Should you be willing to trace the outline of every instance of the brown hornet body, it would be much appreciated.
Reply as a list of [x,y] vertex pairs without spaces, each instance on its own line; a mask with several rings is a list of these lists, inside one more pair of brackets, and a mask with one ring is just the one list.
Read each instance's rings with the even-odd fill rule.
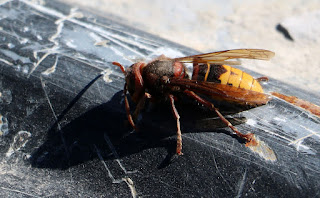
[[[253,59],[268,60],[275,55],[273,52],[267,50],[253,49],[237,49],[190,56],[173,59],[161,56],[147,64],[141,62],[131,65],[127,70],[119,63],[113,61],[113,64],[119,66],[124,74],[126,82],[124,88],[125,105],[128,119],[132,127],[136,129],[134,122],[140,111],[144,107],[146,99],[150,99],[153,101],[169,101],[175,119],[177,123],[177,143],[176,154],[182,155],[182,140],[180,126],[180,117],[175,105],[176,96],[183,94],[192,98],[211,110],[216,112],[220,118],[236,135],[245,140],[247,144],[253,144],[253,133],[242,134],[227,120],[211,102],[201,97],[201,95],[217,100],[222,100],[231,103],[235,103],[239,105],[255,107],[266,104],[271,98],[264,93],[259,81],[268,79],[265,77],[254,79],[251,75],[228,65],[238,64],[238,62],[228,61],[228,59],[242,58]],[[127,97],[128,90],[132,99],[137,105],[133,115],[131,115],[129,104]],[[193,63],[193,73],[190,80],[184,63]]]

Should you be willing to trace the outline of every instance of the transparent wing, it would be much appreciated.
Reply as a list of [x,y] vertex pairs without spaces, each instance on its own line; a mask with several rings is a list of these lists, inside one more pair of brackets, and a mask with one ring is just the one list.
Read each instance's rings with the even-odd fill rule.
[[268,50],[258,49],[236,49],[234,50],[228,50],[209,53],[202,54],[183,57],[173,59],[175,60],[186,63],[204,63],[225,64],[230,64],[232,65],[240,63],[238,62],[231,61],[227,61],[225,60],[231,59],[235,59],[242,58],[249,59],[268,60],[272,58],[275,54],[274,52]]

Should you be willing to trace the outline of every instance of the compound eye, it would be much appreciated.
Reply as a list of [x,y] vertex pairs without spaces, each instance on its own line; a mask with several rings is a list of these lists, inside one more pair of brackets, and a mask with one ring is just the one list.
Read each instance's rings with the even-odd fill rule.
[[176,77],[184,77],[185,75],[184,67],[182,63],[178,61],[175,61],[173,65],[173,70],[175,78]]

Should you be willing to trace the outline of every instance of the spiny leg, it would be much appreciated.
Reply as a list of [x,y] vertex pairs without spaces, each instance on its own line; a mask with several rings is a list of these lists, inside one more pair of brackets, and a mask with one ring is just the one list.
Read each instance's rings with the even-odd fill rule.
[[179,155],[183,155],[182,151],[181,153],[182,147],[182,138],[180,126],[180,117],[178,112],[175,106],[174,102],[175,100],[173,95],[169,95],[170,100],[171,104],[172,112],[176,120],[177,124],[177,142],[176,153]]
[[239,137],[245,139],[247,142],[248,144],[254,137],[254,135],[252,133],[244,134],[238,131],[238,129],[231,124],[219,111],[212,103],[202,98],[193,92],[194,91],[185,90],[184,93],[198,101],[200,103],[206,106],[212,110],[214,110],[216,113],[225,124]]

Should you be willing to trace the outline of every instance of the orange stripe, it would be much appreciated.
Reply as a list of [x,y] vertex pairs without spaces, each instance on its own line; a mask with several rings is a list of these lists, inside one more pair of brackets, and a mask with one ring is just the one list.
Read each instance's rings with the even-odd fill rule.
[[205,75],[204,81],[207,81],[208,76],[210,72],[210,67],[211,67],[209,63],[207,63],[207,71]]

